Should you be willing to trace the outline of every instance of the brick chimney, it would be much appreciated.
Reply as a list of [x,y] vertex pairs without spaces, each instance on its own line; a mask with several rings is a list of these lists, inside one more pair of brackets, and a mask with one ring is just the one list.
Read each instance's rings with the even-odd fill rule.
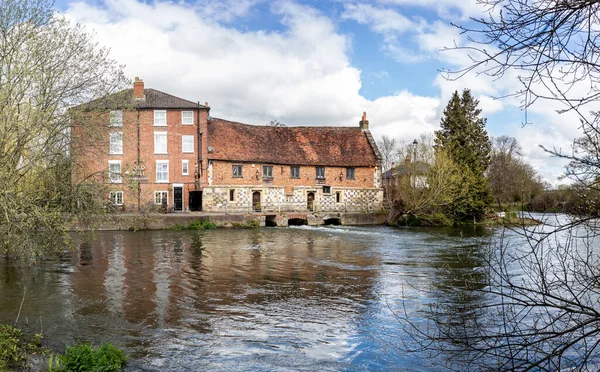
[[134,98],[137,99],[143,99],[145,98],[144,87],[144,82],[139,77],[135,77],[135,80],[133,85],[134,91]]
[[362,120],[359,122],[359,126],[363,131],[369,129],[368,124],[369,126],[369,122],[366,117],[366,112],[363,112]]

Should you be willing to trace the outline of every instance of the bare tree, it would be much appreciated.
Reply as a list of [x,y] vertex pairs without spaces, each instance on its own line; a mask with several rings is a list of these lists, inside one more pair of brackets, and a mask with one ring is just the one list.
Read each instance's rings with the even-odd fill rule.
[[[571,160],[565,175],[579,185],[578,191],[590,207],[578,211],[577,215],[559,216],[554,220],[543,217],[545,224],[538,227],[502,231],[495,234],[482,254],[483,262],[478,271],[485,273],[484,278],[474,276],[469,286],[471,293],[478,293],[484,301],[470,307],[450,308],[442,303],[432,305],[427,312],[428,322],[418,323],[406,317],[403,321],[419,349],[442,353],[452,349],[456,368],[499,370],[597,370],[600,363],[600,303],[599,279],[600,258],[597,240],[600,231],[597,219],[598,193],[587,193],[597,190],[600,161],[598,138],[600,128],[597,113],[584,111],[599,99],[600,57],[598,41],[600,36],[600,2],[596,0],[535,1],[521,0],[482,0],[488,11],[485,17],[473,19],[474,26],[457,26],[468,36],[469,44],[453,47],[468,52],[472,64],[461,70],[449,72],[448,78],[456,79],[471,71],[498,79],[511,77],[507,72],[517,72],[521,88],[513,94],[522,98],[523,109],[540,99],[551,100],[561,105],[559,112],[575,111],[579,117],[583,136],[575,141],[573,153],[565,153],[555,149],[547,149],[550,154]],[[473,316],[460,318],[458,314],[466,312]]]
[[283,123],[276,119],[272,120],[270,120],[267,124],[267,126],[278,127],[286,127],[287,125]]
[[395,157],[397,148],[397,144],[396,139],[392,138],[387,135],[383,135],[381,139],[377,141],[377,146],[382,156],[382,168],[384,172],[392,168],[392,163],[395,162]]
[[[26,254],[31,251],[39,253],[49,249],[61,249],[61,245],[53,245],[52,236],[61,237],[64,225],[62,214],[66,201],[76,190],[71,186],[69,149],[72,113],[69,108],[106,95],[122,87],[126,80],[121,67],[108,58],[108,51],[94,43],[81,26],[71,24],[52,9],[52,3],[44,0],[21,1],[13,0],[0,0],[0,125],[0,253],[17,255]],[[40,231],[44,231],[44,239],[38,239]]]
[[[534,1],[522,0],[483,0],[479,2],[487,9],[487,17],[473,18],[474,26],[455,25],[468,36],[469,44],[452,48],[466,50],[473,63],[458,71],[449,71],[449,78],[458,78],[471,71],[497,78],[503,78],[510,70],[518,70],[522,89],[513,93],[523,98],[523,107],[527,107],[540,98],[554,100],[566,105],[565,110],[579,110],[584,106],[598,100],[600,93],[597,88],[600,77],[600,53],[599,44],[600,30],[597,26],[600,22],[600,2],[593,0],[570,0],[558,1],[538,0]],[[582,89],[573,89],[574,85]]]

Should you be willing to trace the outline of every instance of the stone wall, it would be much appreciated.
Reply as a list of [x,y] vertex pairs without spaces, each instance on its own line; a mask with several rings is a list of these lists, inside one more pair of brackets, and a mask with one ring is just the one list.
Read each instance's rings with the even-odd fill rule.
[[318,212],[334,211],[343,212],[349,211],[360,212],[369,212],[382,209],[383,190],[373,188],[355,188],[331,187],[330,193],[324,193],[322,186],[294,186],[292,192],[286,194],[284,187],[251,187],[234,185],[230,186],[212,186],[203,188],[203,211],[210,212],[222,212],[231,213],[250,212],[254,210],[252,201],[254,193],[260,193],[260,212],[308,212],[308,193],[314,193],[313,211]]

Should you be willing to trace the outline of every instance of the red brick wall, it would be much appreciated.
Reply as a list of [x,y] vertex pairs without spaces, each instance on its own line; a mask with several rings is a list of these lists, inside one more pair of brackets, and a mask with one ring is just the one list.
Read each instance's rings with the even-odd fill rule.
[[[241,163],[218,161],[212,161],[212,185],[257,185],[286,186],[290,187],[297,186],[302,186],[317,185],[316,173],[315,166],[300,166],[300,179],[290,178],[290,166],[273,165],[273,180],[270,182],[263,181],[262,174],[262,166],[271,164],[257,164]],[[319,180],[319,185],[325,185],[341,187],[364,188],[373,188],[375,167],[356,167],[354,180],[346,179],[346,167],[325,167],[325,181]],[[233,178],[232,167],[235,163],[243,166],[243,178]],[[256,177],[257,170],[259,177],[258,181]],[[340,172],[343,178],[340,181]]]
[[[173,203],[172,183],[184,183],[184,210],[189,204],[189,192],[196,189],[195,178],[196,166],[198,162],[198,140],[197,131],[199,110],[167,110],[167,126],[154,126],[154,110],[150,109],[123,111],[123,127],[109,127],[109,112],[87,114],[82,125],[75,123],[72,135],[72,153],[79,165],[73,175],[74,181],[81,181],[93,174],[100,174],[105,183],[109,160],[120,160],[123,173],[123,183],[110,185],[110,189],[117,191],[124,191],[124,203],[130,207],[137,207],[137,192],[129,190],[135,189],[137,181],[130,180],[128,176],[138,159],[138,132],[137,125],[139,113],[140,153],[140,160],[145,167],[144,174],[147,180],[141,182],[141,206],[154,201],[154,191],[169,191],[169,204]],[[109,136],[111,131],[121,131],[123,135],[123,155],[109,154]],[[169,172],[168,183],[156,183],[156,160],[169,160]],[[154,154],[154,132],[167,132],[167,154]],[[182,153],[182,135],[194,135],[194,152]],[[192,125],[182,125],[182,111],[194,111],[194,120]],[[188,175],[182,175],[182,163],[183,159],[188,160]],[[200,116],[206,122],[208,114],[207,110],[200,110]]]

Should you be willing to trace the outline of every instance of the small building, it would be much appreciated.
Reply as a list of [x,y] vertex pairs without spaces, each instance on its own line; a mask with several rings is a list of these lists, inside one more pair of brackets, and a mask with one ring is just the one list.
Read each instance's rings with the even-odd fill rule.
[[430,165],[422,161],[411,161],[409,155],[405,160],[404,164],[396,165],[392,162],[392,168],[386,171],[382,175],[382,185],[384,192],[384,199],[389,202],[395,200],[399,187],[410,187],[418,189],[428,188],[429,187],[427,175],[430,169]]
[[[381,183],[381,157],[369,129],[365,112],[358,125],[350,127],[282,127],[250,125],[211,117],[208,103],[202,105],[157,90],[145,88],[142,80],[136,78],[133,88],[81,107],[84,113],[74,120],[72,139],[72,153],[80,167],[73,174],[74,181],[90,180],[106,184],[109,189],[107,198],[124,209],[134,211],[150,206],[160,206],[165,202],[171,211],[243,212],[327,211],[364,211],[381,209],[383,198]],[[93,144],[85,145],[90,142],[88,132],[82,128],[105,128]]]

